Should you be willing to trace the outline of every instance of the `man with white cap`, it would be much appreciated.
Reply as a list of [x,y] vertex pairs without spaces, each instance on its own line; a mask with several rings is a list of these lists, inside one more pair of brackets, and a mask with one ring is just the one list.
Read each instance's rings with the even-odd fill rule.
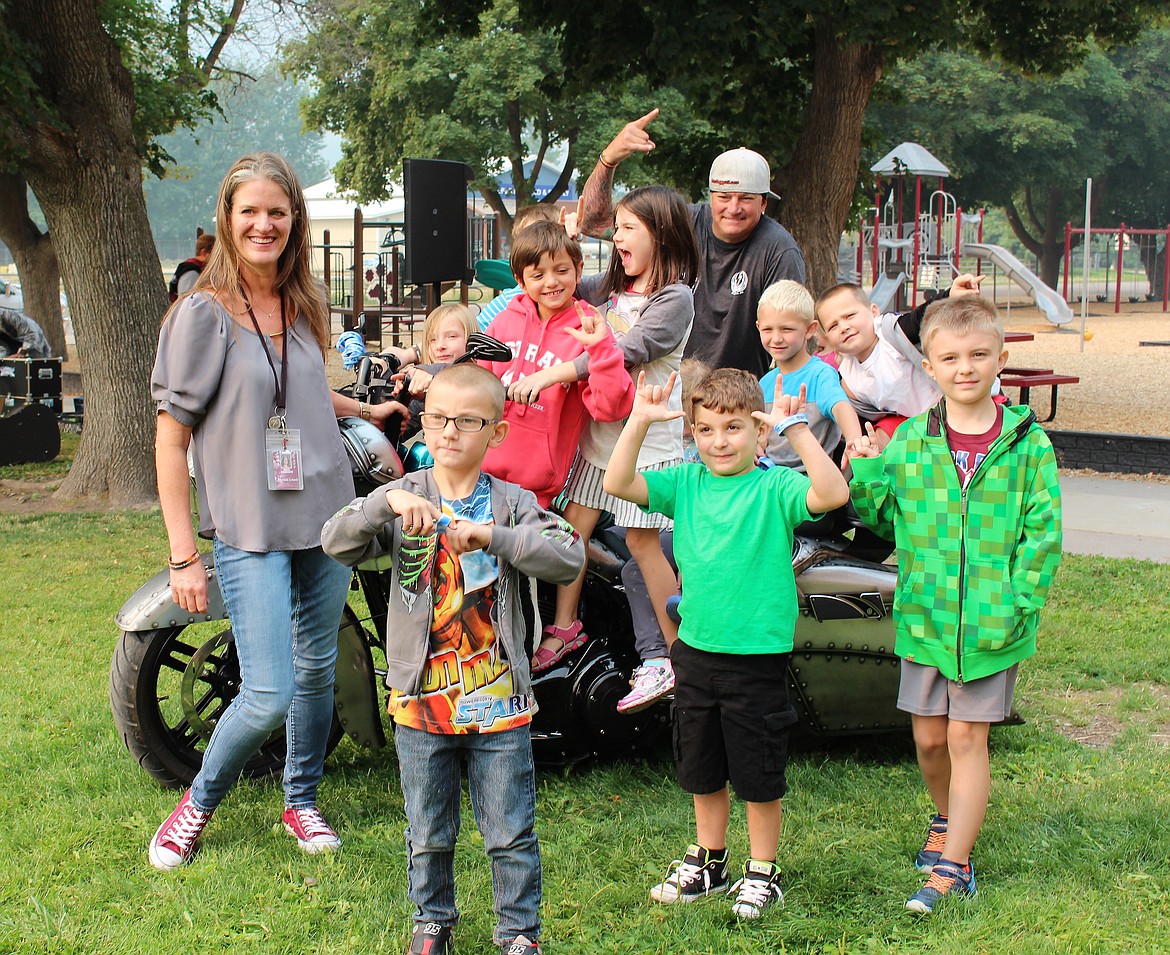
[[[710,202],[690,205],[701,262],[695,296],[695,321],[685,349],[685,357],[696,357],[712,367],[737,367],[761,377],[770,367],[770,357],[761,344],[755,325],[758,301],[764,289],[782,278],[804,283],[805,265],[801,250],[787,229],[763,214],[771,191],[769,165],[762,155],[740,147],[720,154],[712,164],[709,178]],[[649,153],[655,146],[645,128],[658,114],[657,108],[627,125],[603,150],[582,192],[579,231],[605,237],[613,222],[612,195],[614,171],[619,163],[635,153]]]

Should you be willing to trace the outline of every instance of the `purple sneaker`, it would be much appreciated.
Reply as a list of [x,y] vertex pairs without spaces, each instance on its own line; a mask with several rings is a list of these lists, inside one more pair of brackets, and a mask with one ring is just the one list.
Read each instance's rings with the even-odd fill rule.
[[631,680],[631,691],[616,704],[617,713],[635,713],[647,708],[674,689],[675,685],[675,677],[671,663],[668,658],[663,664],[642,664],[634,670]]

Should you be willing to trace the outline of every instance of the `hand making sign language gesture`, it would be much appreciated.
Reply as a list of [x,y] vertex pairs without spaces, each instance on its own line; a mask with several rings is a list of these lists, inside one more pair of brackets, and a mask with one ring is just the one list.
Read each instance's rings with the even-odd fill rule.
[[672,371],[664,385],[647,385],[644,370],[638,374],[637,388],[630,418],[640,417],[650,422],[667,421],[683,417],[684,413],[681,409],[670,409],[669,402],[678,374]]
[[[512,383],[508,389],[508,398],[517,403],[529,405],[536,403],[541,392],[554,385],[566,383],[567,379],[563,375],[564,369],[556,366],[526,376]],[[568,327],[563,330],[579,342],[586,349],[603,341],[610,332],[608,324],[603,316],[590,304],[580,299],[576,303],[576,314],[581,328]]]
[[771,412],[752,412],[754,418],[788,436],[788,428],[802,425],[807,430],[809,421],[805,413],[807,405],[807,388],[805,384],[801,385],[798,395],[783,394],[783,376],[778,372],[776,376]]
[[889,440],[883,433],[877,431],[872,423],[867,421],[864,425],[866,433],[846,445],[845,456],[846,461],[859,457],[877,457],[881,454],[882,448]]

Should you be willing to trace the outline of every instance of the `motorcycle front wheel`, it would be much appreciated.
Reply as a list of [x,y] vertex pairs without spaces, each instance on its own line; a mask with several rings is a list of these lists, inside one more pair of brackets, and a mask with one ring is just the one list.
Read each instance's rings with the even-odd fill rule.
[[[239,662],[229,621],[215,621],[139,632],[122,631],[111,662],[110,697],[115,726],[131,754],[144,770],[168,788],[184,788],[190,785],[201,766],[204,751],[216,723],[240,690]],[[284,766],[286,749],[285,728],[280,726],[246,764],[242,774],[252,779],[277,774]],[[332,753],[344,732],[335,710],[325,754]],[[343,614],[341,627],[358,624],[348,605]]]

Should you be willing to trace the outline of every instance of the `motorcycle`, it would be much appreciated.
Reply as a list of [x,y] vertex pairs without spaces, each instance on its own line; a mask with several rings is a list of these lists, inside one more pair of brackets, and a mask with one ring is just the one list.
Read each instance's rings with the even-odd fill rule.
[[[201,558],[208,580],[208,612],[195,616],[171,600],[168,569],[161,571],[137,589],[115,616],[120,633],[111,662],[110,693],[114,722],[127,748],[143,769],[166,786],[185,787],[193,780],[215,723],[239,691],[240,674],[230,622],[209,552]],[[846,540],[796,537],[792,557],[799,598],[799,615],[789,670],[789,689],[800,729],[818,738],[909,729],[909,717],[895,709],[899,669],[890,614],[896,578],[894,568],[849,556]],[[533,755],[541,764],[567,764],[597,756],[616,757],[650,750],[669,726],[669,701],[663,700],[636,714],[618,714],[615,705],[628,691],[631,671],[639,664],[620,571],[631,557],[619,529],[602,527],[590,542],[581,618],[592,639],[532,681],[539,708],[532,722]],[[358,744],[375,750],[387,745],[378,690],[385,672],[374,660],[385,659],[387,592],[384,574],[371,564],[357,566],[351,584],[352,595],[339,622],[334,711],[327,753],[347,734]],[[339,423],[359,494],[367,494],[393,479],[424,462],[361,418],[342,418]],[[395,392],[397,364],[390,355],[377,361],[362,357],[355,383],[340,390],[374,404]],[[284,763],[285,735],[281,726],[248,762],[243,773],[254,778],[278,772]],[[503,360],[496,340],[476,334],[469,337],[466,359]],[[554,588],[540,585],[537,604],[542,619],[552,619]],[[386,433],[397,434],[397,424],[390,422]]]

